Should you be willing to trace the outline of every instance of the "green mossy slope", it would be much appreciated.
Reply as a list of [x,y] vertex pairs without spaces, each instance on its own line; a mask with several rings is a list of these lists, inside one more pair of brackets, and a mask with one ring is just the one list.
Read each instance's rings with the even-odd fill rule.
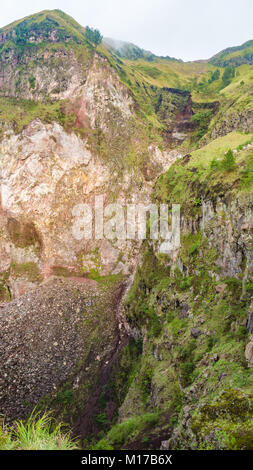
[[[181,203],[182,215],[185,223],[181,238],[181,246],[175,262],[169,255],[158,254],[156,245],[146,241],[143,246],[141,262],[126,301],[126,320],[144,343],[139,367],[119,412],[122,429],[130,427],[133,420],[141,420],[145,413],[159,413],[159,418],[152,428],[144,431],[136,426],[134,435],[130,432],[121,437],[121,447],[131,449],[134,441],[143,446],[142,440],[146,438],[145,449],[156,448],[158,442],[152,439],[155,434],[161,441],[162,431],[167,430],[168,448],[199,449],[253,449],[252,402],[253,372],[245,358],[245,349],[250,336],[247,326],[249,308],[252,298],[252,270],[246,270],[247,256],[252,258],[252,237],[249,232],[241,246],[244,253],[234,275],[226,273],[231,268],[229,258],[221,263],[222,254],[219,243],[226,243],[228,227],[231,222],[234,239],[241,236],[236,231],[237,218],[247,213],[252,195],[252,150],[249,144],[244,145],[248,136],[236,134],[221,139],[193,153],[188,163],[181,159],[158,180],[153,199],[158,202]],[[224,204],[224,211],[217,209],[203,231],[202,223],[204,207],[209,199],[215,206],[221,198]],[[118,448],[119,442],[113,437],[117,430],[117,425],[95,447]],[[233,143],[237,150],[233,169],[222,166],[229,145]],[[218,165],[210,166],[212,160],[218,161]],[[216,225],[223,227],[216,235]],[[233,256],[233,249],[231,245],[231,260]]]

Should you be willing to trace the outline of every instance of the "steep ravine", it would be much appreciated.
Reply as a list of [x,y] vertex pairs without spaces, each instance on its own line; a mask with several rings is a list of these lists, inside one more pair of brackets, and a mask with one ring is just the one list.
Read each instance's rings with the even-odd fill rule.
[[[127,282],[120,284],[115,293],[114,300],[115,315],[117,320],[117,325],[115,329],[115,335],[111,350],[108,355],[104,359],[95,381],[95,385],[92,389],[85,403],[84,409],[74,425],[73,432],[74,437],[78,437],[83,439],[92,437],[96,438],[101,429],[102,424],[108,425],[115,420],[118,411],[119,403],[111,381],[113,374],[113,369],[120,367],[120,358],[122,351],[129,343],[130,339],[129,328],[127,330],[123,321],[122,324],[121,309],[122,299],[128,286]],[[99,421],[98,416],[105,421]]]

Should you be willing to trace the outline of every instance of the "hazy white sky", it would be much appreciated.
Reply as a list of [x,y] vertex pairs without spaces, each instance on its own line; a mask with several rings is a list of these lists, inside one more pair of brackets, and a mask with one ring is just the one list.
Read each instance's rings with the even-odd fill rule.
[[102,0],[2,0],[0,6],[0,28],[15,20],[36,12],[46,9],[60,9],[74,17],[80,24],[99,28],[103,35],[132,42],[143,48],[151,51],[158,55],[168,55],[187,60],[206,59],[223,49],[230,46],[238,45],[253,38],[253,0]]

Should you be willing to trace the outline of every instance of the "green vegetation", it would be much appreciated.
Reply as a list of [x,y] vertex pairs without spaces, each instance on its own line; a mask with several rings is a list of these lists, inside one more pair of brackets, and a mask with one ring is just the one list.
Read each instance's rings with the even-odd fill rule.
[[222,77],[223,86],[225,87],[229,85],[234,77],[235,77],[235,68],[231,66],[227,66],[229,67],[226,67]]
[[3,302],[11,300],[11,296],[10,289],[9,290],[5,280],[1,280],[0,283],[0,301]]
[[90,26],[86,26],[85,31],[85,36],[87,40],[96,45],[100,44],[102,41],[103,37],[98,29],[94,29],[89,27]]
[[231,149],[229,149],[220,163],[221,164],[221,168],[225,170],[226,171],[231,171],[235,169],[236,165],[236,159]]
[[56,401],[62,405],[67,407],[73,400],[74,398],[74,392],[72,387],[70,383],[68,382],[63,385],[63,386],[58,392],[56,397]]
[[73,450],[78,448],[75,442],[71,440],[69,433],[64,432],[62,424],[57,423],[47,414],[40,415],[33,412],[26,422],[22,421],[15,422],[10,428],[2,423],[0,427],[0,450]]
[[241,171],[240,176],[240,189],[244,190],[242,189],[248,190],[253,187],[253,151],[249,156],[246,162],[245,168]]
[[215,71],[211,73],[211,76],[209,80],[208,81],[209,85],[210,84],[215,81],[219,80],[220,76],[220,71],[221,70],[217,69]]
[[95,270],[91,269],[89,276],[88,274],[89,279],[95,280],[99,283],[109,285],[121,280],[125,278],[124,277],[122,274],[114,274],[104,275],[100,275],[97,270]]
[[146,431],[153,426],[158,423],[159,419],[159,413],[146,413],[146,414],[138,416],[125,421],[112,427],[108,433],[105,438],[101,439],[93,448],[93,450],[106,450],[121,449],[125,447],[129,441],[136,439],[141,433]]
[[[198,447],[204,449],[211,449],[218,448],[221,450],[253,450],[253,426],[252,421],[253,403],[253,399],[252,395],[248,395],[239,390],[231,389],[223,392],[222,394],[209,404],[204,405],[199,412],[195,414],[192,424],[192,429],[197,437],[198,443]],[[208,441],[205,437],[213,433],[213,438]]]
[[[216,96],[220,103],[219,112],[212,118],[207,135],[213,139],[213,131],[217,136],[216,129],[218,130],[218,135],[225,133],[237,128],[243,130],[243,121],[249,117],[249,123],[250,121],[250,115],[252,108],[253,101],[252,94],[252,88],[253,84],[252,79],[252,67],[248,65],[243,65],[236,68],[235,76],[233,72],[231,72],[233,76],[228,77],[229,82],[224,83],[222,80],[219,80],[208,87],[216,87]],[[249,125],[248,131],[251,130]],[[231,71],[231,67],[227,69]]]
[[197,129],[195,132],[194,136],[195,136],[197,140],[202,138],[204,136],[208,129],[212,116],[212,111],[210,110],[205,110],[193,115],[190,122],[198,124],[197,125]]
[[[220,273],[216,264],[217,254],[208,245],[208,240],[199,234],[187,234],[182,240],[180,255],[181,262],[187,267],[190,276],[186,278],[184,274],[177,269],[173,269],[166,254],[157,258],[151,248],[145,247],[142,266],[138,270],[127,300],[127,317],[129,324],[140,330],[147,331],[148,341],[141,357],[141,366],[138,374],[132,383],[126,399],[128,410],[133,416],[140,412],[159,410],[162,416],[167,410],[171,415],[171,423],[179,423],[182,410],[182,398],[180,394],[182,387],[188,392],[193,385],[195,392],[190,401],[194,407],[195,394],[199,391],[198,400],[202,403],[207,403],[225,388],[238,387],[244,389],[246,394],[253,384],[252,375],[244,359],[244,351],[249,337],[248,330],[243,326],[247,313],[247,303],[251,299],[249,294],[241,301],[242,285],[240,279],[224,279],[228,287],[221,295],[216,294],[216,280],[209,273]],[[219,434],[216,439],[226,448],[240,448],[243,437],[246,447],[253,424],[248,419],[246,427],[247,433],[244,437],[243,418],[232,428],[228,407],[234,408],[234,401],[227,400],[227,407],[223,407],[222,421],[206,420],[209,432],[217,428],[227,432],[228,444]],[[160,327],[159,331],[153,331],[153,322],[159,317]],[[203,443],[207,432],[201,415],[199,422],[203,429]],[[112,441],[103,439],[98,445],[109,444],[113,445]],[[151,399],[151,392],[156,394],[156,408]],[[197,324],[199,333],[192,338],[192,332]],[[237,435],[242,437],[235,442],[232,437]],[[201,449],[203,444],[199,437],[198,445]],[[194,432],[197,432],[195,421],[193,420]],[[200,392],[204,386],[205,396]],[[159,419],[157,426],[162,425]]]
[[[51,32],[57,30],[58,38],[63,41],[71,38],[73,41],[86,43],[85,36],[85,29],[71,17],[60,10],[44,10],[39,13],[32,15],[20,20],[16,21],[5,27],[0,29],[0,32],[6,33],[12,41],[20,47],[26,45],[28,39],[31,34],[42,36],[44,40],[49,40]],[[12,32],[15,31],[15,36]]]
[[29,81],[31,89],[35,89],[36,84],[36,80],[35,77],[29,77]]
[[225,50],[221,52],[215,56],[210,60],[211,63],[218,66],[226,66],[230,65],[235,66],[239,66],[243,64],[252,64],[253,50],[253,41],[250,40],[240,46],[232,47]]
[[31,282],[41,281],[42,279],[41,273],[39,267],[35,264],[37,263],[29,262],[21,264],[20,264],[12,262],[11,265],[10,269],[11,273],[14,277],[24,277]]
[[236,166],[236,159],[234,154],[230,148],[228,151],[229,152],[226,152],[222,160],[218,161],[217,159],[213,159],[210,163],[210,168],[215,171],[216,170],[227,171],[227,172],[235,170]]
[[[72,113],[68,113],[66,106],[67,106],[66,102],[56,101],[45,103],[26,100],[17,100],[13,98],[6,98],[0,97],[0,105],[1,109],[0,118],[0,123],[10,123],[16,133],[21,132],[33,119],[38,118],[44,123],[50,123],[54,121],[58,122],[68,131],[73,129],[79,134],[79,129],[75,127],[76,116]],[[1,136],[3,133],[3,127],[0,131]]]
[[[230,190],[235,195],[242,191],[250,191],[252,178],[251,166],[252,154],[252,149],[247,147],[249,142],[253,141],[253,134],[247,135],[240,133],[231,133],[226,136],[219,138],[198,150],[192,152],[188,162],[186,163],[182,160],[177,161],[165,174],[161,176],[155,186],[155,197],[170,204],[177,203],[184,204],[184,210],[195,215],[200,210],[202,198],[207,194],[211,194],[213,199],[222,192]],[[238,187],[235,183],[239,179],[240,183]]]

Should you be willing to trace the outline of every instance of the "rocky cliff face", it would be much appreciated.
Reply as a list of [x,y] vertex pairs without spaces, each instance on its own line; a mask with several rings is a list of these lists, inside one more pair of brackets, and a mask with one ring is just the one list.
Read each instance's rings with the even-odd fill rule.
[[[55,57],[52,66],[52,56],[35,62],[36,76],[40,75],[46,79],[39,80],[33,94],[27,90],[27,77],[22,74],[21,95],[25,98],[42,99],[45,93],[54,100],[69,97],[66,114],[70,109],[73,125],[72,130],[64,129],[58,122],[44,123],[37,117],[18,134],[14,132],[11,125],[4,131],[1,143],[1,212],[2,216],[1,259],[1,272],[13,296],[23,293],[35,283],[62,270],[67,276],[73,273],[80,275],[93,269],[103,274],[110,272],[126,274],[133,269],[135,244],[119,242],[83,240],[79,241],[74,238],[72,228],[74,220],[72,212],[75,205],[89,203],[94,207],[95,196],[100,195],[104,197],[104,205],[113,201],[114,195],[118,193],[118,202],[148,202],[151,186],[148,180],[161,172],[176,158],[176,153],[162,152],[155,143],[151,144],[141,121],[136,117],[134,109],[135,103],[129,91],[120,81],[105,59],[95,53],[85,80],[76,57],[71,66],[66,55],[61,58],[70,75],[64,74]],[[51,87],[55,80],[60,83],[54,73],[60,74],[67,88],[55,94]],[[16,85],[13,90],[11,78],[7,74],[4,78],[9,94],[16,95],[19,91]],[[34,237],[26,238],[26,226],[33,225]],[[11,70],[15,75],[15,67],[11,66]]]
[[242,132],[247,133],[251,132],[253,125],[253,113],[251,109],[245,111],[239,112],[230,113],[230,112],[223,114],[222,118],[218,120],[218,121],[214,127],[211,132],[211,139],[215,139],[221,136],[227,135],[231,132],[238,130]]
[[[139,181],[129,169],[115,169],[113,174],[109,164],[98,159],[84,141],[74,134],[67,134],[60,125],[56,123],[44,125],[39,119],[33,121],[17,136],[12,131],[5,133],[1,143],[1,254],[1,268],[2,276],[9,280],[8,285],[13,295],[24,292],[31,282],[38,282],[51,274],[55,274],[58,268],[64,269],[67,276],[73,273],[80,275],[96,268],[101,274],[110,272],[127,274],[132,268],[131,254],[135,246],[121,241],[113,245],[107,238],[101,241],[84,240],[76,240],[72,232],[74,220],[72,213],[74,207],[78,204],[90,203],[93,208],[95,196],[102,195],[105,204],[112,201],[112,196],[117,192],[121,202],[147,202],[151,187],[140,172]],[[150,147],[150,162],[153,158],[153,170],[158,172],[175,157],[169,154],[162,157],[162,153],[154,147]],[[144,188],[140,197],[139,191],[140,184]],[[119,171],[123,180],[118,180]],[[95,256],[99,246],[99,256]],[[154,157],[159,157],[155,162]]]
[[2,57],[0,73],[0,81],[1,93],[7,96],[12,96],[32,100],[41,100],[49,96],[55,99],[63,99],[75,96],[80,92],[81,83],[84,83],[85,77],[85,68],[77,59],[72,49],[67,50],[59,47],[55,50],[51,48],[44,48],[39,51],[35,50],[26,50],[20,57],[12,50],[2,53]]

